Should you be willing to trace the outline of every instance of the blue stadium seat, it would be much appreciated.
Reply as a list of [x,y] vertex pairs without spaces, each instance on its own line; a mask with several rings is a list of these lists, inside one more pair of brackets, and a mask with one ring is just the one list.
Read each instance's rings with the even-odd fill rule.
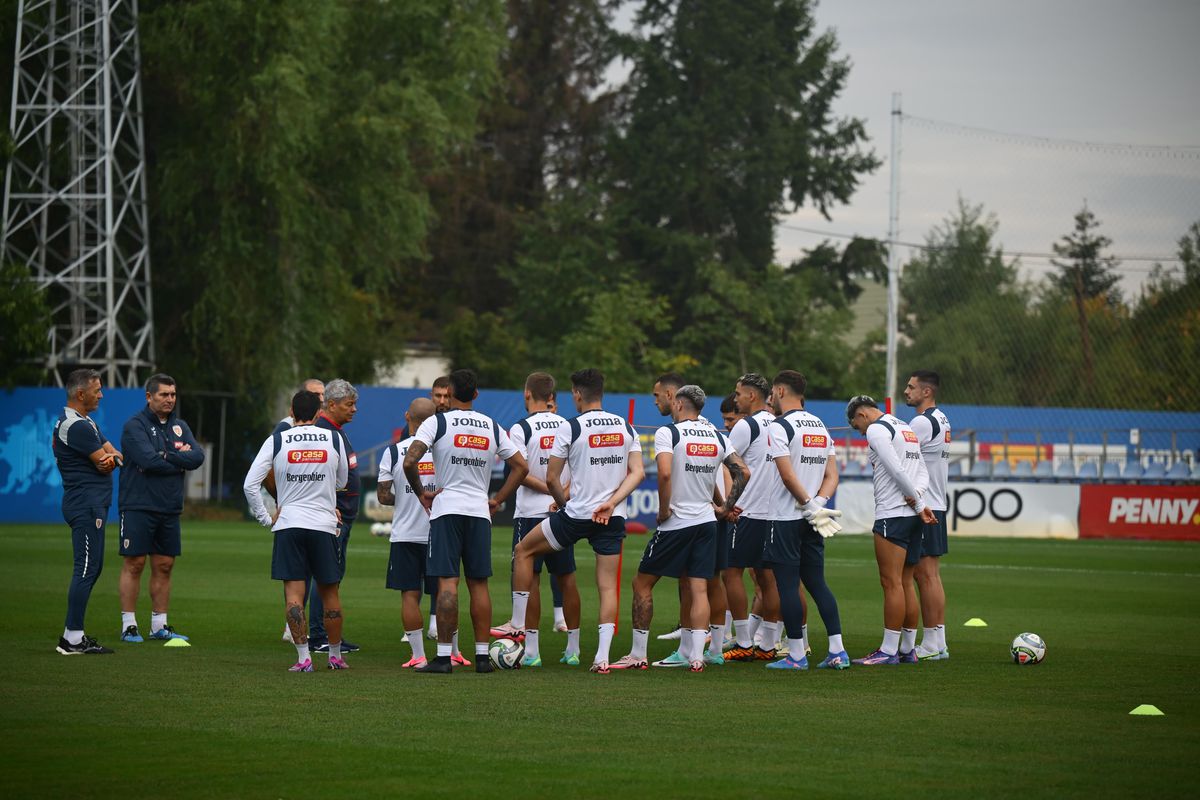
[[1192,465],[1191,472],[1191,480],[1200,480],[1200,459]]
[[1120,469],[1115,461],[1106,461],[1103,466],[1101,474],[1102,479],[1107,480],[1119,480],[1121,477]]
[[1166,473],[1166,479],[1176,481],[1186,481],[1190,479],[1190,469],[1185,461],[1177,460]]
[[1166,469],[1163,463],[1159,461],[1152,460],[1145,470],[1140,479],[1144,481],[1164,481],[1166,478]]
[[972,478],[986,479],[991,476],[991,462],[983,460],[977,460],[968,475]]
[[948,477],[962,477],[962,460],[956,460],[949,463],[948,468]]
[[1143,474],[1143,469],[1140,462],[1135,459],[1128,459],[1125,463],[1122,473],[1122,477],[1129,480],[1137,480],[1141,478]]
[[1008,461],[1003,459],[993,464],[992,475],[993,478],[1006,478],[1011,477],[1012,473],[1011,467]]
[[1019,477],[1032,477],[1034,473],[1032,461],[1023,460],[1018,462],[1013,472],[1014,476]]
[[1076,472],[1074,462],[1071,458],[1059,463],[1055,471],[1055,477],[1061,479],[1072,479],[1076,478]]
[[1091,461],[1087,461],[1080,468],[1077,475],[1078,479],[1096,479],[1098,476],[1098,471],[1096,463]]
[[1038,462],[1033,472],[1033,476],[1038,479],[1045,480],[1049,480],[1054,477],[1053,464],[1051,460],[1043,460]]

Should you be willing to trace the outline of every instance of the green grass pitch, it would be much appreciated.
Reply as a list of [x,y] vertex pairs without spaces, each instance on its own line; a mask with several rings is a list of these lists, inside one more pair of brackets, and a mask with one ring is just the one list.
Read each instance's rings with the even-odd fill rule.
[[[254,525],[184,522],[184,553],[176,568],[170,620],[195,646],[177,649],[118,642],[116,526],[109,525],[105,569],[90,602],[87,631],[118,652],[110,657],[61,657],[53,649],[62,627],[71,555],[65,526],[0,526],[0,644],[8,657],[3,683],[0,783],[5,797],[122,796],[172,797],[475,796],[500,792],[522,797],[727,797],[761,793],[825,797],[907,792],[922,796],[1173,796],[1190,793],[1199,751],[1200,545],[1185,543],[954,540],[942,570],[948,593],[949,662],[843,671],[771,674],[759,663],[710,668],[701,674],[657,670],[596,676],[556,663],[566,634],[543,633],[544,669],[424,677],[398,669],[410,650],[402,640],[398,595],[383,588],[388,543],[356,527],[343,594],[349,637],[363,645],[346,672],[287,673],[295,651],[279,641],[283,620],[280,585],[269,580],[270,533]],[[840,603],[847,648],[857,658],[878,646],[881,629],[881,598],[868,536],[834,538],[827,547],[827,577]],[[583,659],[590,662],[596,639],[592,557],[581,550],[578,556],[584,603]],[[494,621],[509,614],[507,530],[497,529],[494,551]],[[1026,629],[1046,638],[1049,655],[1039,666],[1019,667],[1009,661],[1008,642]],[[612,658],[628,652],[629,583],[646,539],[627,539],[620,629]],[[674,625],[676,586],[664,580],[656,592],[655,635]],[[825,655],[824,630],[813,609],[810,630],[816,656]],[[1143,702],[1157,705],[1167,716],[1138,718],[1127,713]],[[149,603],[144,578],[138,621],[148,629]],[[660,658],[672,648],[652,638],[651,657]],[[988,628],[963,628],[969,617],[983,617]]]

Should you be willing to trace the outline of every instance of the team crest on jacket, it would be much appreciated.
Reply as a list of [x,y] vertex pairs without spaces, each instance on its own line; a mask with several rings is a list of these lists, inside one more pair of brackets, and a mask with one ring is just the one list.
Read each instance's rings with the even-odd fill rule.
[[177,436],[182,436],[183,432],[182,426],[176,423],[172,428],[173,433]]
[[99,518],[98,517],[95,521],[95,525],[97,529],[99,529],[103,527],[103,519]]

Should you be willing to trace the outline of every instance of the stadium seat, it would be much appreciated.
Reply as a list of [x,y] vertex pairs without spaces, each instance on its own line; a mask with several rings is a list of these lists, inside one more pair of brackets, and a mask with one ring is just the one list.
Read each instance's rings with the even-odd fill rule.
[[962,477],[962,464],[961,460],[954,460],[948,466],[948,477]]
[[1177,460],[1165,474],[1166,480],[1179,481],[1186,481],[1190,479],[1190,469],[1185,461]]
[[862,463],[861,468],[861,476],[865,478],[873,478],[873,468],[869,461]]
[[1055,471],[1055,477],[1061,479],[1072,479],[1076,478],[1076,472],[1073,460],[1068,459],[1059,463]]
[[1119,467],[1116,462],[1110,461],[1106,461],[1103,465],[1101,473],[1102,480],[1119,480],[1121,477],[1121,472]]
[[1054,477],[1053,462],[1049,460],[1043,460],[1038,462],[1033,472],[1033,476],[1037,479],[1045,480],[1049,480]]
[[986,479],[991,476],[991,462],[983,460],[978,460],[970,470],[969,475],[971,478]]
[[1191,480],[1200,480],[1200,460],[1196,461],[1191,468]]
[[1034,473],[1032,462],[1024,460],[1018,462],[1013,472],[1014,476],[1019,477],[1032,477]]
[[1143,469],[1140,462],[1135,459],[1128,459],[1125,463],[1122,473],[1122,477],[1129,480],[1137,480],[1143,477]]
[[1078,479],[1095,479],[1099,477],[1097,467],[1095,462],[1089,461],[1083,464],[1080,468],[1077,475]]
[[1000,460],[995,463],[992,470],[992,478],[1007,478],[1012,476],[1012,468],[1007,460]]
[[1166,478],[1166,469],[1163,463],[1156,460],[1152,460],[1147,467],[1141,477],[1142,481],[1164,481]]

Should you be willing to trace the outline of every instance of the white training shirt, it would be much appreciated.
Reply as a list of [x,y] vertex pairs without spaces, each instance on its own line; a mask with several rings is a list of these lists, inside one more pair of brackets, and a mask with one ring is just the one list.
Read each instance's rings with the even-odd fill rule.
[[[873,472],[876,519],[917,515],[925,506],[922,496],[928,488],[928,472],[922,459],[918,437],[909,426],[891,414],[885,414],[868,426],[866,433]],[[916,498],[916,510],[905,504],[905,497]]]
[[[253,516],[262,524],[276,530],[296,528],[337,534],[336,491],[345,487],[348,476],[348,463],[342,448],[341,437],[332,431],[312,425],[301,425],[273,435],[265,440],[246,475],[243,488]],[[273,527],[259,490],[268,472],[274,469],[279,516]]]
[[921,414],[917,415],[909,424],[918,438],[922,454],[929,477],[929,486],[925,496],[926,505],[933,510],[945,511],[947,507],[947,489],[949,454],[949,446],[951,439],[951,426],[945,414],[939,408],[931,407]]
[[741,516],[761,520],[771,519],[771,498],[774,482],[779,480],[777,474],[772,476],[767,469],[767,434],[774,417],[768,410],[764,409],[738,420],[728,435],[730,447],[741,456],[750,472],[748,483],[736,504],[742,509]]
[[505,431],[491,418],[474,410],[453,409],[427,418],[413,437],[424,444],[432,453],[440,493],[434,498],[430,520],[449,514],[489,518],[488,493],[494,455],[505,461],[517,452]]
[[655,455],[670,454],[672,458],[670,485],[670,517],[658,526],[658,531],[670,531],[715,521],[716,517],[712,506],[715,486],[722,479],[721,464],[731,451],[725,436],[704,418],[679,422],[657,429],[655,436]]
[[[513,445],[526,459],[530,476],[545,481],[549,461],[558,429],[567,423],[562,416],[543,410],[534,414],[512,426],[509,432]],[[522,485],[516,491],[514,517],[518,519],[531,519],[544,518],[549,515],[549,507],[554,501],[551,496]],[[570,467],[565,465],[561,477],[561,484],[565,486],[570,482]]]
[[[583,412],[558,429],[551,456],[566,459],[571,472],[570,498],[565,509],[567,516],[579,520],[589,520],[595,510],[610,499],[628,474],[627,458],[640,457],[641,449],[638,437],[628,423],[618,415],[597,409]],[[612,512],[612,516],[624,518],[626,514],[626,504],[623,500]]]
[[[412,489],[403,470],[403,461],[414,438],[410,437],[385,449],[379,462],[378,482],[392,481],[395,498],[389,542],[428,543],[429,531],[429,515]],[[436,492],[435,467],[431,453],[427,451],[418,463],[422,487],[429,492]]]
[[804,410],[794,410],[777,417],[772,423],[768,433],[768,462],[765,468],[775,474],[776,482],[770,502],[773,520],[795,520],[803,517],[799,502],[785,486],[774,463],[776,459],[789,459],[799,482],[809,497],[816,496],[824,479],[827,463],[836,456],[833,438],[820,419]]

